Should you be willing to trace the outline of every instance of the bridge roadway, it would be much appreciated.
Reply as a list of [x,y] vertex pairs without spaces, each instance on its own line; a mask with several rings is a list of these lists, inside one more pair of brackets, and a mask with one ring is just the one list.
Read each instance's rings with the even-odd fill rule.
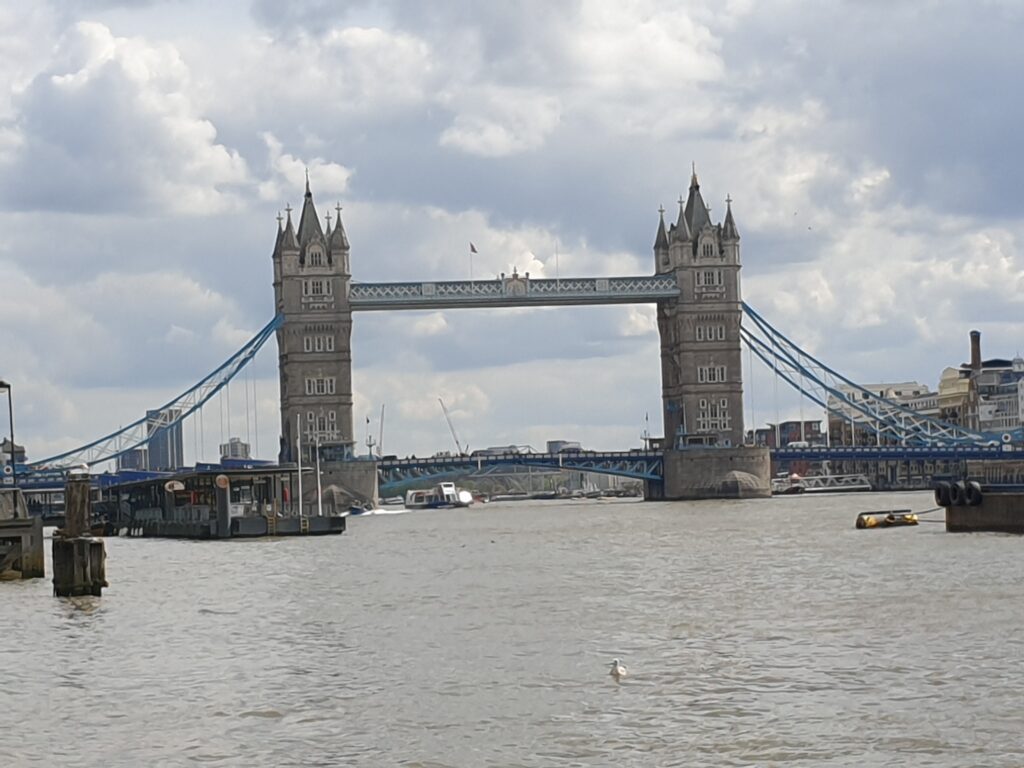
[[381,489],[415,480],[432,480],[444,476],[464,475],[482,471],[486,468],[505,466],[512,467],[532,467],[592,472],[645,480],[661,480],[663,473],[663,452],[636,449],[622,452],[598,452],[526,453],[482,454],[474,456],[439,456],[424,458],[387,459],[379,461],[378,470]]
[[[661,480],[663,475],[663,455],[661,451],[633,449],[628,451],[541,453],[512,453],[469,456],[439,456],[420,458],[394,458],[377,461],[381,488],[415,480],[436,480],[443,477],[469,474],[493,467],[514,466],[594,472],[644,480]],[[883,445],[879,446],[841,446],[774,449],[771,453],[772,461],[888,461],[1011,460],[1024,461],[1024,448],[1013,446],[913,446]],[[31,470],[26,466],[18,469],[19,486],[29,491],[60,490],[65,486],[63,469]],[[155,477],[173,477],[173,473],[126,470],[119,473],[106,473],[93,476],[94,485],[105,488]]]
[[[661,480],[663,476],[663,455],[661,451],[633,450],[622,452],[568,452],[556,454],[530,453],[509,453],[496,455],[444,456],[383,460],[378,464],[381,487],[394,486],[414,480],[428,480],[474,473],[495,466],[530,466],[602,473],[643,480]],[[772,461],[900,461],[999,460],[1024,460],[1024,449],[1007,450],[1005,446],[884,446],[849,446],[794,448],[777,449],[771,452]]]

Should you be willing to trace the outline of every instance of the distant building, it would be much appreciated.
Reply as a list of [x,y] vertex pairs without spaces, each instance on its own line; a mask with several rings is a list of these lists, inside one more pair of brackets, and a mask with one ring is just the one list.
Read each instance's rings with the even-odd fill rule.
[[178,409],[167,409],[163,411],[155,410],[147,411],[148,457],[148,470],[173,470],[184,466],[182,434],[181,421],[169,427],[160,426],[180,418],[182,412]]
[[966,392],[959,405],[961,425],[984,432],[1003,433],[1018,429],[1024,424],[1024,410],[1021,405],[1024,400],[1024,358],[1017,356],[1011,360],[998,358],[983,360],[981,356],[980,332],[971,330],[970,337],[971,360],[955,369],[956,379],[949,373],[949,383],[958,385],[957,392]]
[[[808,420],[802,421],[791,421],[781,422],[776,431],[776,425],[771,423],[766,427],[754,431],[753,440],[755,445],[772,448],[781,447],[803,442],[809,445],[817,445],[826,443],[826,438],[823,432],[820,420]],[[776,441],[776,433],[778,433],[778,441]]]
[[118,469],[127,470],[143,470],[147,469],[149,465],[148,456],[148,450],[145,445],[134,448],[118,457]]
[[231,437],[228,442],[220,445],[220,455],[222,460],[231,459],[239,459],[244,460],[251,459],[250,444],[237,437]]
[[[11,463],[12,452],[11,448],[12,444],[9,438],[4,438],[0,444],[0,463],[7,464]],[[15,463],[20,464],[24,463],[26,459],[26,454],[24,446],[15,443],[13,453]]]

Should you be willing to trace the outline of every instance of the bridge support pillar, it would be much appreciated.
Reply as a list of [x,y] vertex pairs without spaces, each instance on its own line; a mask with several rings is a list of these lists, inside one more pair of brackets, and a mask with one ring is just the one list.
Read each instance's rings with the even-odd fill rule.
[[647,499],[682,500],[734,498],[765,498],[771,496],[770,479],[770,457],[768,448],[752,447],[734,447],[730,448],[695,448],[664,451],[664,478],[660,484],[649,483]]
[[[325,515],[329,507],[333,507],[333,514],[340,514],[348,510],[353,504],[360,505],[369,503],[376,506],[379,500],[378,481],[378,465],[376,461],[368,460],[350,460],[346,461],[324,461],[321,466],[322,471],[321,480]],[[316,510],[316,490],[315,483],[309,483],[312,487],[312,497],[306,500],[308,510]]]

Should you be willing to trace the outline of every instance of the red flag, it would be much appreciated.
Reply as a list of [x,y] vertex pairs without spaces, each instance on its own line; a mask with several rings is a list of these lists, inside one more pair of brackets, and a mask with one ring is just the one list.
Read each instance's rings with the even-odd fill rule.
[[478,253],[478,252],[475,246],[471,241],[469,244],[470,252],[473,253]]

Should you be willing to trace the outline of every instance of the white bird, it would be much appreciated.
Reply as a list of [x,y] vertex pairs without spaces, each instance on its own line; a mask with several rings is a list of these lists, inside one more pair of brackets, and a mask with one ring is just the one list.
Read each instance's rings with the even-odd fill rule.
[[620,678],[627,676],[628,672],[626,666],[622,664],[618,658],[614,658],[610,665],[610,670],[609,674],[618,682],[622,679]]

